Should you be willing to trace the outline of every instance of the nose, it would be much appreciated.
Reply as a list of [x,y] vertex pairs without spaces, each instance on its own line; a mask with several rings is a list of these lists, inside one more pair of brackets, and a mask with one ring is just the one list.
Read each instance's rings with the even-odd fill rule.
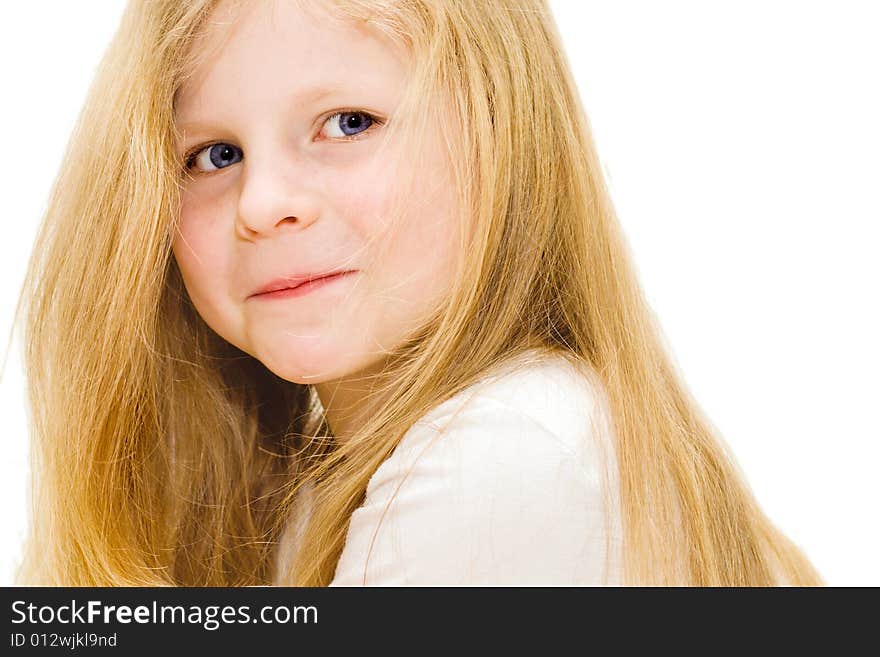
[[278,160],[282,158],[269,158],[261,163],[249,160],[242,178],[235,231],[242,239],[253,240],[263,236],[270,236],[282,230],[303,230],[315,222],[320,214],[318,193],[308,185],[311,177],[301,168]]

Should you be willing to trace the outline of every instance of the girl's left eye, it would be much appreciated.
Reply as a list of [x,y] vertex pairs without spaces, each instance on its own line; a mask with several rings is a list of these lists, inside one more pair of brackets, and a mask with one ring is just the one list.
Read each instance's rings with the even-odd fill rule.
[[349,139],[368,130],[372,126],[381,124],[377,117],[362,111],[348,111],[346,112],[338,112],[328,117],[324,123],[327,130],[327,136],[334,139]]
[[[353,141],[372,127],[382,125],[383,121],[368,112],[360,111],[346,111],[335,113],[326,119],[322,127],[322,134],[326,128],[328,138],[346,141]],[[198,163],[198,173],[207,173],[225,168],[231,164],[235,164],[242,159],[242,153],[240,149],[228,143],[220,142],[196,148],[185,157],[185,169],[191,171]]]

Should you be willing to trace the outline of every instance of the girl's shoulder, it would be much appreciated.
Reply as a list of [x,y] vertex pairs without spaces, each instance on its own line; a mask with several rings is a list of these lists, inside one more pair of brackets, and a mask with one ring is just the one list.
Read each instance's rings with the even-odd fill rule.
[[613,553],[606,552],[618,545],[617,531],[605,524],[606,497],[603,470],[609,452],[601,391],[594,376],[566,358],[530,352],[505,362],[476,383],[447,400],[417,421],[370,479],[364,504],[354,512],[333,584],[596,584],[615,581]]
[[414,435],[427,435],[447,427],[454,428],[458,418],[491,418],[505,413],[528,425],[537,425],[560,442],[560,447],[572,453],[578,453],[595,448],[608,449],[610,445],[610,416],[607,396],[598,376],[590,366],[564,354],[534,349],[509,359],[485,375],[476,383],[438,405],[414,424],[402,442],[411,441]]

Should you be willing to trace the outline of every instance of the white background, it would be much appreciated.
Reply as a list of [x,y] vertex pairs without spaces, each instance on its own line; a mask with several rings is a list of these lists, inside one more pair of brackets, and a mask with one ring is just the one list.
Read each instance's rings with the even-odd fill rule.
[[[768,516],[802,547],[831,585],[880,585],[880,542],[876,506],[880,498],[878,413],[880,237],[880,128],[878,4],[868,1],[657,2],[556,0],[552,5],[595,133],[603,166],[646,291],[689,386],[731,447]],[[0,241],[0,327],[4,350],[29,251],[68,137],[96,65],[116,27],[124,4],[121,0],[34,0],[0,5],[0,177],[5,235]],[[9,584],[26,520],[27,444],[19,336],[15,334],[0,384],[2,520],[0,527],[0,584]]]

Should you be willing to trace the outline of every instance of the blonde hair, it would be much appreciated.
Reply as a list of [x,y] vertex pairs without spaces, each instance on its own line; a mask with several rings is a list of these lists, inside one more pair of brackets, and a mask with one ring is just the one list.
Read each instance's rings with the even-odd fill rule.
[[[593,140],[550,12],[544,0],[356,0],[331,3],[341,16],[368,24],[411,53],[412,73],[401,115],[427,117],[439,97],[449,104],[449,152],[469,233],[454,288],[426,323],[395,351],[382,370],[379,408],[343,445],[331,437],[311,386],[285,381],[215,334],[194,310],[170,249],[177,221],[181,163],[174,150],[175,95],[201,55],[191,46],[206,30],[217,0],[131,0],[99,69],[71,138],[31,258],[18,310],[25,309],[25,352],[32,441],[32,525],[17,581],[47,585],[243,585],[272,583],[272,558],[298,488],[313,485],[313,507],[292,568],[295,585],[326,586],[333,578],[352,512],[363,502],[368,480],[418,418],[513,355],[540,347],[596,371],[607,393],[617,462],[625,583],[715,585],[821,584],[821,578],[796,547],[766,519],[714,430],[686,389],[668,353],[639,285],[602,176]],[[424,119],[410,123],[413,140],[430,124]]]

